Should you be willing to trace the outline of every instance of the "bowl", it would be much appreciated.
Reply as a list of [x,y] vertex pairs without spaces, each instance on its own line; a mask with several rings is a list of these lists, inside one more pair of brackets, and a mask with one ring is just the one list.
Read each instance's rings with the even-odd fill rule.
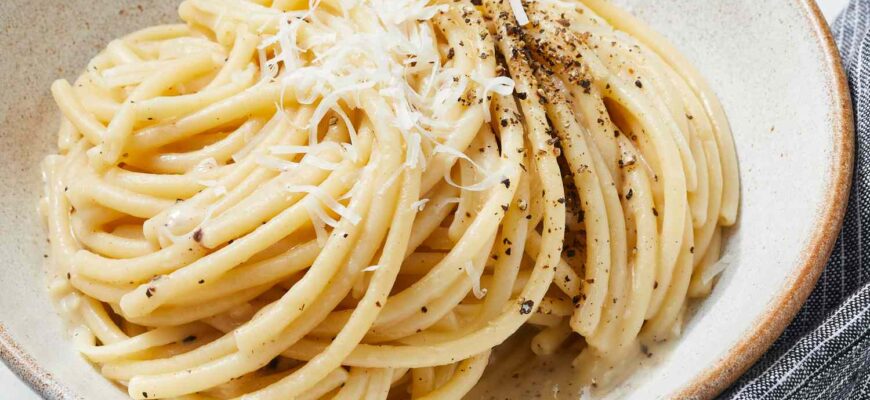
[[[848,198],[853,156],[853,127],[848,90],[833,40],[816,5],[810,0],[705,0],[614,0],[670,39],[702,72],[721,99],[733,128],[740,164],[742,203],[738,225],[730,230],[722,261],[728,265],[710,297],[698,303],[683,329],[682,337],[627,378],[609,397],[640,398],[710,398],[726,388],[770,346],[794,316],[814,286],[837,237]],[[73,78],[110,39],[153,24],[177,21],[175,0],[148,2],[141,0],[7,0],[0,3],[0,46],[5,53],[1,60],[0,119],[4,131],[0,137],[0,205],[0,264],[5,269],[0,276],[0,354],[5,363],[45,398],[123,399],[125,392],[103,378],[72,347],[67,330],[48,297],[42,263],[48,246],[35,208],[41,192],[39,162],[52,150],[59,116],[48,90],[53,78]],[[546,368],[523,376],[521,381],[547,394],[572,374],[550,374]],[[517,385],[488,385],[500,388],[473,392],[519,396]],[[567,363],[550,365],[563,372],[571,370]]]

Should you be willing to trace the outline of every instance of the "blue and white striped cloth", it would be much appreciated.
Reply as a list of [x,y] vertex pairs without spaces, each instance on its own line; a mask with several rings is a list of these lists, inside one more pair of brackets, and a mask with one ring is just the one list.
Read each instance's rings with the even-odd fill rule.
[[847,8],[836,20],[833,26],[833,32],[842,55],[852,94],[856,121],[855,166],[853,185],[844,226],[830,260],[813,293],[794,321],[764,357],[720,397],[729,399],[870,399],[870,266],[864,260],[862,237],[870,238],[870,149],[870,0],[852,0]]

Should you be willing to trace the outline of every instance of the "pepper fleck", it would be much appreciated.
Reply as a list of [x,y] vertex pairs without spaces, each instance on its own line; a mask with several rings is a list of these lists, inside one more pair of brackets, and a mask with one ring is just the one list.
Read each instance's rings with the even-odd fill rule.
[[520,314],[526,315],[531,313],[534,306],[534,302],[531,300],[526,300],[521,304],[520,311],[519,309]]

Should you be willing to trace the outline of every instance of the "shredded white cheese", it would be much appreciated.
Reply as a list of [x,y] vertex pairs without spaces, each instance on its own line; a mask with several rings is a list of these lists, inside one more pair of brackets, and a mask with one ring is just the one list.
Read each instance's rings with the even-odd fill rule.
[[472,291],[474,295],[477,299],[482,299],[487,293],[487,289],[480,286],[480,282],[483,272],[483,268],[477,269],[472,261],[468,260],[465,264],[465,271],[469,278],[472,284]]
[[511,170],[510,165],[506,165],[494,173],[487,174],[483,180],[475,184],[469,185],[462,185],[455,182],[449,172],[446,172],[444,178],[447,183],[462,190],[478,192],[490,189],[502,182],[506,180]]
[[473,161],[470,157],[459,151],[451,147],[438,144],[433,151],[434,154],[444,153],[456,158],[463,159],[471,164],[484,175],[484,179],[477,183],[472,185],[461,185],[455,182],[452,177],[449,170],[445,172],[444,178],[447,183],[459,189],[470,191],[484,191],[493,187],[506,179],[512,171],[512,165],[506,164],[494,172],[489,172],[481,166]]
[[426,204],[431,200],[429,199],[421,199],[412,204],[411,209],[416,211],[421,212],[425,209]]
[[514,80],[506,76],[501,76],[489,78],[481,75],[479,72],[475,71],[470,77],[481,87],[481,91],[480,95],[483,100],[482,106],[484,111],[485,121],[489,123],[491,119],[489,103],[490,105],[490,93],[495,93],[502,96],[508,96],[513,93],[515,86]]
[[509,2],[517,22],[520,26],[524,26],[529,23],[529,19],[524,9],[522,4],[522,0],[509,0]]
[[[312,2],[309,9],[284,13],[279,20],[277,34],[266,38],[259,45],[261,66],[279,65],[272,69],[277,75],[264,77],[285,87],[292,87],[297,103],[314,105],[314,111],[310,120],[308,146],[317,145],[319,124],[330,112],[341,118],[348,130],[350,142],[345,147],[350,159],[356,163],[359,159],[355,146],[358,141],[353,111],[362,108],[367,95],[378,95],[387,107],[377,107],[371,119],[394,126],[402,135],[406,168],[425,168],[432,154],[426,150],[435,145],[435,139],[449,135],[455,127],[453,117],[448,117],[472,79],[455,68],[442,66],[436,32],[429,20],[448,5],[432,5],[430,0],[341,0],[332,5],[340,12],[334,13],[316,9],[319,2]],[[485,76],[481,73],[474,77],[484,98],[489,93],[511,94],[513,82],[509,78]],[[351,16],[370,15],[375,17],[362,30]],[[279,155],[302,154],[302,149],[277,149]],[[487,101],[483,106],[487,115],[489,105]],[[369,102],[365,109],[371,111]]]
[[366,272],[372,272],[377,271],[380,267],[380,265],[374,265],[365,268],[361,271]]
[[707,284],[713,280],[731,265],[733,261],[733,256],[728,254],[719,260],[709,265],[702,271],[701,280],[704,284]]
[[355,225],[361,221],[361,217],[357,214],[337,201],[331,196],[319,187],[311,185],[286,185],[285,188],[288,192],[295,193],[305,193],[310,195],[342,217],[348,220]]
[[474,161],[468,156],[462,152],[456,149],[446,145],[439,144],[433,149],[433,154],[446,154],[455,158],[464,160],[470,163],[477,169],[483,173],[486,173],[485,169]]
[[326,229],[326,223],[324,220],[325,214],[318,204],[314,202],[304,201],[304,199],[302,204],[307,210],[316,234],[316,239],[319,247],[323,248],[326,244],[329,234]]

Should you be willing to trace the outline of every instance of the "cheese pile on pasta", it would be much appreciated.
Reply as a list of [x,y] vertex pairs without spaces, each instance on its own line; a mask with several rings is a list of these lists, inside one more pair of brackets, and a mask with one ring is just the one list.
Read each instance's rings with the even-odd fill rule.
[[527,324],[533,328],[532,351],[545,355],[582,340],[576,367],[628,357],[639,343],[661,341],[678,334],[687,300],[709,293],[716,275],[723,227],[735,223],[739,193],[734,145],[721,106],[694,69],[656,34],[603,0],[461,0],[185,0],[178,11],[186,24],[155,26],[111,42],[73,83],[59,79],[50,89],[62,113],[57,154],[44,160],[46,191],[41,206],[50,233],[52,292],[73,323],[76,346],[107,377],[125,386],[135,399],[314,399],[461,398],[477,383],[489,361],[491,350]]

